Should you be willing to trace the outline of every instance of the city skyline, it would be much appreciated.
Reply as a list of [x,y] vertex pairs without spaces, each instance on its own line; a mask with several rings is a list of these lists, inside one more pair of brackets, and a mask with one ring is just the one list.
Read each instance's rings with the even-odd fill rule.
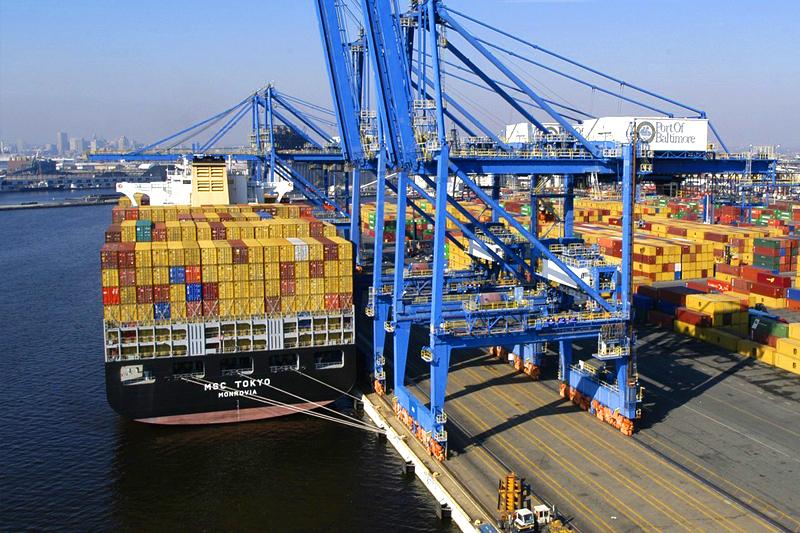
[[[55,132],[72,131],[86,139],[99,130],[110,139],[125,136],[151,142],[182,129],[229,106],[266,81],[273,81],[283,91],[331,108],[329,87],[313,2],[244,3],[220,16],[213,2],[198,1],[191,4],[143,2],[133,6],[109,6],[86,2],[64,4],[2,4],[0,10],[0,137],[5,145],[56,143]],[[800,150],[800,135],[792,120],[800,115],[800,101],[795,94],[800,82],[800,59],[796,43],[800,41],[800,7],[792,1],[768,1],[754,11],[750,2],[713,0],[697,6],[687,0],[676,0],[668,6],[643,4],[619,0],[608,2],[494,2],[489,22],[614,74],[707,111],[727,143],[733,147],[780,144],[786,150]],[[239,28],[254,14],[283,23],[271,25],[255,50],[248,44],[252,36]],[[155,35],[138,31],[155,20],[169,20],[179,16],[183,22]],[[460,10],[474,13],[486,8],[486,2],[452,0],[449,4]],[[110,31],[102,22],[110,16],[127,18],[130,27]],[[58,43],[70,42],[84,52],[79,62]],[[589,93],[563,93],[563,100],[585,103]],[[226,36],[226,40],[205,39],[207,29]],[[188,51],[203,60],[175,61]],[[751,31],[760,24],[769,24],[770,32]],[[583,27],[564,20],[592,20]],[[518,116],[499,117],[507,123],[518,122]]]

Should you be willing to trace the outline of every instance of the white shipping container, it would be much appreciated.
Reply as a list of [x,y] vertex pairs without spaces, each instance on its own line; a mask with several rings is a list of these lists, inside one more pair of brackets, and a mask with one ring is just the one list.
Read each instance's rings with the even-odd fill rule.
[[295,257],[295,262],[308,261],[309,259],[309,255],[308,246],[305,242],[298,238],[288,238],[287,240],[292,243],[294,247]]

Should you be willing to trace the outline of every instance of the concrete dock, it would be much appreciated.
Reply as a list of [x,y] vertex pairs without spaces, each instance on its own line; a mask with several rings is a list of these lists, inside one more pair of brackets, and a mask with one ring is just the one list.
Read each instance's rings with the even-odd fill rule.
[[[475,502],[475,517],[496,519],[497,484],[510,469],[527,479],[539,499],[556,506],[574,529],[585,532],[696,531],[743,533],[766,531],[800,532],[800,383],[796,376],[671,332],[650,328],[639,330],[639,372],[646,390],[644,414],[633,437],[628,437],[558,396],[555,356],[548,356],[542,380],[535,381],[482,350],[453,351],[446,404],[450,452],[445,468]],[[410,362],[408,387],[425,402],[428,389],[428,365],[419,359]],[[416,350],[427,340],[420,329],[412,335]],[[591,354],[589,345],[575,347],[575,357]],[[390,393],[379,401],[391,402]]]

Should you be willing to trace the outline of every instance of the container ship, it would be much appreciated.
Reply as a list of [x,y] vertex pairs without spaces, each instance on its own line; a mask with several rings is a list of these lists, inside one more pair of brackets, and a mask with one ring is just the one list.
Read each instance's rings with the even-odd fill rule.
[[114,208],[101,253],[106,390],[110,407],[128,418],[155,424],[205,424],[253,420],[301,412],[329,404],[351,388],[356,378],[355,325],[353,298],[353,243],[337,236],[335,226],[314,217],[313,207],[299,204],[232,204],[224,159],[206,157],[193,160],[190,180],[181,176],[181,185],[191,185],[191,194],[180,193],[177,205],[170,194],[159,195],[159,205],[136,205],[141,196],[130,183],[122,186],[133,198]]

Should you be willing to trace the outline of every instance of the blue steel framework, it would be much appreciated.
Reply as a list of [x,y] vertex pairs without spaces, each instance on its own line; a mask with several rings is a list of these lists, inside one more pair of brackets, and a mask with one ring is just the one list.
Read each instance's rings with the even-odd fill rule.
[[[564,384],[628,420],[638,417],[641,398],[636,370],[631,323],[632,231],[636,174],[654,179],[701,172],[718,173],[742,170],[745,159],[726,153],[715,159],[711,153],[654,153],[631,135],[627,144],[589,142],[570,123],[575,114],[591,118],[592,114],[545,99],[493,53],[500,52],[648,110],[674,116],[635,97],[623,96],[474,36],[457,18],[476,23],[526,46],[637,93],[706,118],[706,113],[613,77],[490,26],[432,0],[412,1],[409,11],[400,11],[395,1],[361,0],[359,7],[332,0],[316,0],[342,139],[351,138],[345,156],[358,168],[372,168],[377,177],[375,260],[367,310],[373,321],[373,378],[376,391],[387,391],[384,351],[388,332],[392,332],[395,410],[436,457],[445,458],[447,443],[444,405],[450,354],[453,349],[504,345],[517,347],[528,363],[538,366],[545,342],[558,343],[560,356],[560,374]],[[573,177],[595,173],[619,180],[623,189],[623,255],[621,268],[607,264],[596,252],[573,238]],[[542,132],[529,145],[517,148],[496,135],[444,89],[444,65],[468,72]],[[497,179],[488,195],[471,176],[492,174],[532,176],[532,203],[552,209],[547,199],[560,198],[562,232],[557,238],[539,239],[534,221],[526,228],[500,206]],[[409,188],[434,205],[433,261],[429,271],[406,269],[404,213],[408,207],[422,212],[408,196]],[[425,405],[404,386],[412,324],[429,327],[429,343],[418,355],[430,364],[431,404]],[[491,261],[464,272],[447,269],[445,240],[455,241],[445,228],[448,220]],[[491,209],[493,218],[516,230],[517,236],[479,222],[447,192],[449,180],[458,180]],[[387,189],[396,192],[397,216],[393,272],[383,272],[383,229]],[[572,364],[572,340],[589,337],[599,339],[596,357],[612,369],[599,374],[596,367]],[[446,119],[470,137],[478,130],[488,138],[479,145],[451,146]],[[369,140],[357,118],[369,115],[365,89],[372,82],[377,129]],[[443,32],[454,31],[482,61],[501,74],[505,81],[495,79]],[[563,191],[535,193],[537,176],[563,175]],[[347,39],[344,9],[361,14],[357,41]],[[356,77],[350,53],[355,47],[368,53],[359,57],[361,69]],[[558,125],[556,134],[532,113],[534,108]],[[770,161],[757,161],[753,173],[768,173]],[[449,205],[470,221],[465,224],[446,211]],[[460,66],[442,60],[443,49],[461,62]],[[366,151],[356,139],[377,145]],[[417,183],[419,179],[435,192],[431,195]],[[562,276],[554,284],[553,271]]]
[[[352,159],[358,155],[342,150],[339,144],[325,131],[324,127],[336,127],[342,122],[337,122],[334,113],[316,105],[277,91],[270,83],[233,106],[211,117],[158,141],[132,152],[95,152],[87,155],[90,160],[101,161],[120,160],[175,161],[186,155],[199,154],[223,154],[232,159],[249,162],[254,182],[270,184],[279,179],[288,181],[317,208],[319,217],[328,220],[358,236],[357,216],[351,221],[350,212],[358,214],[358,187],[352,196],[355,203],[351,203],[350,184],[345,180],[343,198],[330,198],[328,193],[329,173],[326,167],[321,183],[301,174],[293,163],[308,163],[345,169],[345,158]],[[245,149],[216,148],[221,140],[249,115],[250,117],[250,146]],[[301,150],[274,150],[276,125],[279,121],[302,137],[308,144]],[[182,148],[188,141],[192,141],[190,149]],[[333,172],[335,191],[336,187],[335,177],[342,172]],[[201,142],[196,140],[206,135],[207,139]]]

